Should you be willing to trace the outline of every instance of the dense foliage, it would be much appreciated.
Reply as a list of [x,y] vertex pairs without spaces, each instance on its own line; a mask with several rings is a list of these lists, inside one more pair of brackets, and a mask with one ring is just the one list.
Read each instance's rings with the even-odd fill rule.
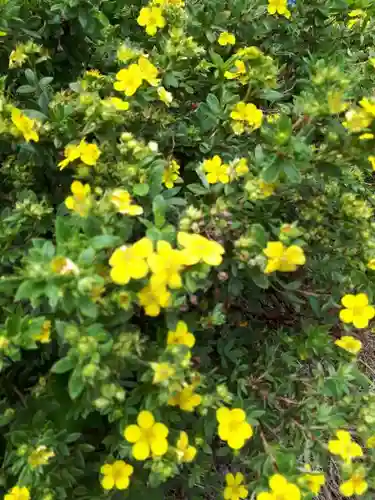
[[375,5],[372,0],[153,0],[144,4],[110,0],[0,0],[0,144],[1,166],[0,264],[1,270],[0,397],[3,463],[0,485],[5,500],[123,499],[205,499],[310,500],[324,490],[329,463],[334,458],[340,468],[342,495],[375,498],[375,395],[359,360],[362,341],[375,314],[375,240],[373,174],[375,167]]

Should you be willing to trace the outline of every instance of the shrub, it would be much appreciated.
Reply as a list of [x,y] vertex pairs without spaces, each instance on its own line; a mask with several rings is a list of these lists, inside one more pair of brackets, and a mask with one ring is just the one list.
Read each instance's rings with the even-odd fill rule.
[[153,0],[148,4],[129,4],[115,0],[4,0],[0,2],[1,68],[0,124],[1,142],[1,329],[0,340],[2,449],[4,458],[1,483],[5,500],[40,500],[126,498],[209,498],[273,500],[311,499],[324,490],[329,461],[335,458],[341,471],[341,494],[372,499],[375,486],[375,399],[369,376],[358,355],[373,316],[375,253],[373,181],[375,119],[375,7],[370,0],[293,1],[267,0]]

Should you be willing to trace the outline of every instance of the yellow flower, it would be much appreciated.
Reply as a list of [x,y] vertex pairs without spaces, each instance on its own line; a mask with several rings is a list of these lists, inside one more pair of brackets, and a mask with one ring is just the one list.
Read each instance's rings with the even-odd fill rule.
[[298,266],[305,264],[306,260],[304,252],[300,246],[296,245],[285,247],[282,242],[278,241],[279,242],[268,242],[266,249],[262,252],[269,258],[264,272],[267,274],[277,271],[286,272],[292,272],[297,270]]
[[77,275],[79,274],[79,268],[69,259],[65,257],[55,257],[51,262],[50,266],[52,271],[57,274],[62,275],[74,274]]
[[143,209],[140,205],[133,204],[130,194],[126,190],[120,189],[115,189],[112,193],[111,197],[111,201],[116,207],[118,213],[134,216],[140,215],[143,213]]
[[362,345],[361,341],[358,340],[351,336],[342,336],[341,338],[335,341],[335,344],[350,353],[356,355],[361,349]]
[[128,488],[130,481],[130,477],[133,473],[134,470],[133,467],[122,460],[118,460],[111,464],[105,464],[101,467],[100,471],[103,475],[101,480],[101,484],[104,490],[110,490],[113,488],[120,490],[124,490]]
[[92,205],[91,190],[90,186],[87,184],[83,184],[78,181],[74,181],[71,185],[71,191],[73,196],[68,196],[65,200],[65,204],[68,209],[73,211],[77,213],[82,217],[87,216]]
[[145,314],[149,316],[154,317],[159,316],[161,308],[166,308],[169,306],[171,294],[165,287],[160,287],[155,289],[148,285],[140,291],[137,295],[141,306],[143,306],[145,310]]
[[185,387],[181,389],[174,395],[169,398],[168,403],[171,406],[179,406],[181,410],[189,412],[193,412],[197,406],[201,404],[202,399],[201,395],[195,393],[195,385],[193,384]]
[[174,184],[179,178],[180,165],[174,160],[171,160],[171,161],[168,166],[164,169],[163,175],[163,179],[162,180],[167,189],[170,189],[174,187]]
[[140,68],[138,64],[132,63],[128,68],[122,69],[115,75],[117,80],[113,85],[115,90],[124,92],[127,97],[132,96],[142,84],[142,74]]
[[330,91],[327,98],[328,102],[328,107],[331,114],[339,114],[346,110],[348,108],[348,104],[342,101],[342,92],[340,91]]
[[145,57],[141,56],[138,61],[138,65],[140,69],[141,73],[142,79],[146,81],[152,86],[156,86],[160,83],[160,79],[157,78],[158,73],[158,69]]
[[268,13],[272,15],[273,15],[277,14],[282,15],[289,19],[291,15],[290,11],[288,9],[287,5],[287,0],[268,0]]
[[324,474],[320,473],[311,473],[311,466],[306,464],[304,469],[307,472],[298,479],[298,483],[308,488],[314,495],[318,495],[322,487],[325,483],[325,478]]
[[236,78],[240,79],[241,83],[244,84],[248,81],[248,78],[246,74],[246,67],[245,63],[241,60],[236,60],[234,64],[236,68],[236,71],[232,72],[233,71],[225,71],[224,76],[227,79],[236,79]]
[[9,58],[9,68],[22,67],[24,63],[28,58],[28,56],[25,50],[25,45],[23,44],[18,45],[15,49],[11,51]]
[[159,457],[165,454],[168,449],[167,437],[169,432],[167,427],[164,424],[155,422],[153,414],[148,411],[142,411],[138,414],[137,421],[137,425],[130,425],[125,428],[124,432],[124,436],[127,441],[131,443],[134,443],[132,447],[132,455],[137,460],[146,460],[151,455],[154,457]]
[[352,109],[347,111],[345,115],[345,120],[342,125],[351,132],[360,132],[371,124],[372,118],[365,110],[361,109]]
[[273,195],[275,191],[275,185],[271,183],[267,183],[260,179],[258,183],[260,191],[264,198],[267,198]]
[[51,321],[47,320],[45,322],[44,320],[41,330],[42,331],[38,334],[34,335],[33,339],[40,342],[41,343],[49,343],[51,340],[50,336],[51,330]]
[[160,87],[158,87],[157,92],[159,99],[160,100],[166,104],[168,106],[172,103],[173,99],[173,95],[162,86]]
[[224,184],[229,183],[229,165],[223,164],[221,159],[217,154],[213,158],[205,160],[203,163],[203,168],[207,174],[206,176],[208,183],[212,184],[220,182]]
[[166,23],[165,19],[162,14],[162,9],[159,7],[143,7],[140,11],[137,21],[139,25],[146,28],[146,33],[151,36],[155,35],[158,29],[164,27]]
[[87,143],[84,138],[79,144],[70,144],[65,148],[64,153],[65,159],[59,163],[60,170],[62,170],[70,163],[78,159],[87,165],[91,166],[95,165],[97,161],[101,154],[101,152],[97,145],[93,143]]
[[223,495],[225,500],[234,500],[245,499],[248,494],[248,489],[243,485],[244,477],[242,473],[236,473],[234,476],[231,472],[225,475],[226,482],[226,486]]
[[92,69],[85,72],[85,76],[87,76],[98,79],[104,78],[104,74],[103,76],[100,71],[96,69]]
[[181,273],[184,268],[185,262],[185,255],[183,251],[177,250],[172,248],[169,242],[163,241],[157,241],[157,252],[152,254],[148,259],[148,264],[153,274],[152,275],[150,281],[151,287],[155,289],[162,287],[168,286],[173,289],[182,288],[182,282]]
[[368,488],[368,484],[365,479],[365,472],[363,469],[359,469],[353,473],[349,480],[346,481],[340,485],[340,492],[343,496],[348,497],[355,495],[361,496],[366,492]]
[[49,459],[55,456],[55,453],[51,450],[47,449],[47,447],[43,445],[37,447],[29,456],[28,459],[28,463],[32,468],[36,468],[45,465],[49,462]]
[[161,363],[151,363],[151,366],[154,372],[153,383],[154,384],[156,384],[167,381],[170,378],[175,374],[175,370],[169,363],[163,362]]
[[[230,116],[235,122],[239,122],[243,126],[238,129],[238,133],[242,133],[241,130],[244,131],[244,124],[249,126],[250,131],[260,128],[263,118],[263,112],[254,105],[254,104],[242,102],[238,102],[235,106],[230,115]],[[232,129],[234,126],[232,124]]]
[[375,171],[375,156],[370,156],[369,155],[368,160],[371,164],[373,170]]
[[121,285],[125,285],[132,279],[140,279],[145,277],[149,270],[147,259],[153,252],[153,242],[147,238],[142,238],[142,239],[130,246],[123,246],[115,250],[110,259],[109,263],[112,268],[110,274],[112,281],[117,284]]
[[127,111],[129,108],[129,104],[128,102],[116,97],[110,97],[103,100],[102,101],[103,106],[106,108],[112,109],[118,111]]
[[117,60],[121,62],[126,62],[137,57],[137,53],[133,48],[129,47],[124,44],[123,44],[118,48],[117,53]]
[[228,32],[222,32],[219,37],[218,39],[218,43],[222,46],[230,45],[234,45],[236,41],[236,39],[234,35]]
[[367,439],[366,443],[366,447],[370,449],[371,449],[375,448],[375,435],[371,436],[371,437]]
[[236,175],[240,177],[246,175],[249,171],[248,163],[246,158],[240,158],[235,164],[235,169]]
[[178,321],[175,331],[168,331],[167,341],[167,345],[185,345],[190,348],[194,347],[195,341],[195,337],[192,333],[188,331],[188,325],[183,321]]
[[331,454],[340,456],[346,463],[350,463],[353,458],[363,457],[363,453],[361,447],[357,443],[353,441],[349,432],[342,430],[337,430],[336,435],[337,439],[328,441],[328,449]]
[[367,264],[367,267],[372,270],[375,270],[375,258],[372,259],[371,258]]
[[243,447],[246,441],[252,437],[253,433],[252,426],[246,422],[246,413],[241,409],[237,408],[231,410],[225,407],[221,407],[216,411],[216,416],[218,423],[218,432],[219,436],[223,441],[227,441],[229,447],[233,449],[239,449]]
[[373,133],[364,133],[359,136],[359,140],[370,140],[375,138],[373,137],[375,137]]
[[4,496],[4,500],[30,500],[30,493],[28,488],[27,487],[23,487],[15,486]]
[[188,463],[193,461],[196,455],[197,449],[193,446],[189,445],[188,435],[185,431],[181,431],[178,439],[176,445],[176,450],[177,458],[179,463]]
[[274,474],[269,480],[269,485],[272,492],[263,492],[257,495],[257,500],[301,500],[301,494],[299,488],[294,484],[288,482],[286,478],[279,474]]
[[375,102],[373,102],[366,98],[364,98],[360,101],[359,102],[360,106],[370,115],[373,117],[375,117]]
[[352,323],[357,328],[365,328],[368,326],[369,322],[375,315],[375,308],[369,304],[368,298],[365,293],[361,293],[356,295],[348,294],[344,296],[341,300],[341,302],[345,309],[341,310],[339,315],[341,320],[345,323]]
[[222,260],[222,256],[224,253],[224,247],[215,241],[210,240],[198,234],[189,234],[185,232],[178,232],[178,242],[184,249],[187,265],[194,265],[201,261],[211,266],[217,266],[221,264]]
[[38,123],[37,121],[29,118],[18,109],[16,108],[12,108],[11,117],[12,121],[15,126],[17,130],[21,132],[26,142],[32,141],[37,142],[39,141],[39,136],[36,130]]

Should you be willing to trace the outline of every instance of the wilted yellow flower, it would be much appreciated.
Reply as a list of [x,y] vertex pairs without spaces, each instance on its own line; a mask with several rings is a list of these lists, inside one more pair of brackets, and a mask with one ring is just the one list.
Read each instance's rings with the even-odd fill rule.
[[129,104],[128,102],[116,97],[110,97],[103,100],[102,101],[102,105],[106,108],[110,110],[112,109],[118,111],[127,111],[129,108]]
[[24,487],[15,486],[4,496],[4,500],[29,500],[31,499],[29,489],[26,487]]
[[194,347],[195,341],[195,337],[192,333],[188,331],[188,325],[183,321],[178,321],[175,331],[168,331],[167,341],[167,345],[185,345],[190,348]]
[[319,495],[321,488],[325,483],[325,478],[324,474],[320,473],[311,473],[311,466],[307,464],[304,469],[306,473],[298,479],[298,483],[308,488],[314,495]]
[[110,490],[114,488],[119,490],[123,490],[127,489],[130,483],[130,477],[133,473],[134,469],[132,465],[128,464],[122,460],[118,460],[111,464],[105,464],[101,467],[100,471],[103,475],[101,480],[101,484],[104,490]]
[[178,406],[181,410],[189,412],[193,412],[197,406],[201,404],[202,399],[201,395],[197,394],[195,391],[195,385],[193,384],[184,387],[177,390],[174,395],[169,398],[168,403],[171,406]]
[[260,179],[258,183],[259,188],[264,198],[267,198],[273,195],[276,187],[275,184],[269,183],[267,183]]
[[137,295],[141,306],[143,306],[145,310],[145,314],[149,316],[154,317],[159,316],[161,308],[167,308],[170,303],[171,294],[164,285],[156,289],[148,285],[140,291]]
[[193,461],[197,453],[197,449],[193,446],[189,445],[188,435],[185,431],[181,431],[178,439],[176,445],[176,451],[178,462],[183,463],[188,463]]
[[126,62],[137,57],[138,53],[133,49],[129,47],[124,44],[123,44],[118,48],[117,53],[117,60],[121,62]]
[[291,13],[288,9],[288,5],[287,0],[268,0],[268,13],[272,15],[273,15],[277,14],[282,15],[289,19],[291,17]]
[[71,274],[78,275],[79,273],[79,269],[75,263],[70,259],[65,257],[57,257],[53,258],[50,264],[51,270],[55,273],[61,275],[66,275]]
[[335,344],[350,353],[356,355],[361,349],[362,345],[361,341],[358,340],[351,336],[342,336],[341,338],[335,341]]
[[331,114],[339,114],[345,111],[348,107],[348,103],[345,103],[342,98],[344,94],[340,91],[335,90],[329,92],[327,97],[328,103],[328,107]]
[[328,448],[329,452],[333,454],[341,457],[346,463],[350,463],[353,458],[358,458],[363,456],[363,452],[361,448],[357,443],[353,441],[349,432],[342,430],[337,430],[336,435],[337,439],[328,441]]
[[18,109],[16,108],[12,108],[11,115],[11,119],[17,130],[21,132],[26,142],[31,142],[29,141],[38,142],[39,140],[39,136],[37,132],[38,122],[35,120],[29,118]]
[[130,195],[127,190],[121,189],[115,189],[112,193],[111,197],[111,201],[115,206],[117,208],[117,212],[123,214],[134,216],[140,215],[143,213],[143,209],[140,205],[133,204],[132,199]]
[[367,17],[367,15],[365,11],[361,9],[356,9],[349,12],[348,15],[351,19],[348,21],[347,25],[349,29],[352,29],[354,25],[358,23],[362,25],[363,20]]
[[237,408],[231,410],[224,407],[222,407],[217,410],[216,415],[219,426],[218,427],[218,432],[219,436],[223,441],[227,441],[229,447],[233,449],[238,449],[242,448],[247,440],[251,438],[253,434],[253,430],[251,425],[247,423],[244,410]]
[[234,166],[236,175],[240,177],[246,175],[249,171],[248,162],[246,158],[240,158],[239,160],[235,162]]
[[224,253],[224,248],[218,243],[216,241],[210,240],[198,234],[191,234],[184,232],[179,232],[177,238],[178,238],[178,242],[184,249],[186,261],[187,265],[194,265],[201,261],[211,266],[216,266],[221,264],[222,260],[222,256]]
[[168,437],[169,430],[164,424],[156,422],[152,413],[148,411],[142,411],[138,414],[137,421],[137,425],[130,425],[125,428],[124,432],[124,436],[127,441],[131,443],[134,443],[132,447],[132,455],[137,460],[146,460],[151,455],[154,457],[158,457],[162,456],[167,452],[168,448],[167,435]]
[[168,106],[172,103],[173,99],[172,93],[168,91],[162,86],[157,88],[158,98]]
[[101,152],[97,145],[93,143],[87,143],[84,138],[79,144],[70,144],[65,148],[64,153],[65,159],[58,164],[61,171],[70,163],[78,159],[80,159],[84,163],[89,166],[95,165],[101,154]]
[[147,238],[143,238],[130,246],[123,246],[115,250],[110,259],[109,263],[112,268],[110,273],[112,281],[120,285],[125,285],[132,279],[140,279],[145,277],[149,270],[147,259],[153,252],[153,242]]
[[164,362],[160,363],[153,362],[152,361],[151,366],[154,372],[153,383],[154,384],[165,382],[175,374],[175,370],[173,366],[172,366],[168,363]]
[[341,302],[344,307],[340,312],[340,319],[345,323],[352,323],[357,328],[365,328],[368,326],[369,322],[375,315],[375,308],[371,305],[369,305],[368,297],[365,293],[361,293],[356,295],[348,294],[341,298]]
[[158,73],[158,69],[150,62],[148,58],[141,56],[138,61],[138,65],[140,69],[141,73],[142,79],[146,81],[152,86],[158,86],[161,80],[157,78]]
[[158,29],[164,27],[166,23],[161,7],[143,7],[140,11],[137,21],[140,26],[145,27],[147,34],[151,36],[155,35]]
[[248,79],[245,63],[241,60],[236,60],[234,64],[236,69],[235,71],[225,71],[224,76],[227,79],[239,79],[243,85],[244,84],[248,81]]
[[47,320],[45,322],[44,320],[41,330],[41,332],[33,336],[34,341],[38,341],[41,343],[49,343],[51,340],[50,336],[51,330],[51,321]]
[[132,96],[142,84],[142,74],[140,68],[138,64],[132,63],[128,68],[122,69],[115,75],[117,80],[113,85],[115,90],[124,92],[127,97]]
[[167,167],[164,170],[163,174],[163,178],[162,180],[167,189],[170,189],[174,187],[174,183],[180,178],[179,176],[180,166],[175,160],[171,160]]
[[85,76],[87,76],[98,79],[104,78],[104,77],[98,69],[90,69],[92,70],[88,70],[85,72]]
[[267,274],[277,271],[286,272],[292,272],[297,270],[298,266],[305,264],[306,260],[303,249],[297,245],[292,245],[286,248],[283,243],[279,241],[280,242],[268,242],[266,249],[262,252],[269,258],[264,272]]
[[372,118],[365,110],[361,109],[352,109],[347,111],[345,115],[345,120],[342,125],[351,132],[360,132],[371,124]]
[[346,481],[340,485],[340,492],[343,496],[347,497],[351,497],[354,495],[360,496],[364,494],[368,489],[368,484],[365,478],[365,471],[362,467],[352,474],[350,478]]
[[236,473],[234,476],[231,472],[225,475],[226,482],[226,486],[223,494],[225,500],[236,500],[245,499],[248,494],[248,489],[243,485],[244,477],[242,473]]
[[230,179],[229,174],[230,169],[229,165],[222,163],[221,159],[217,154],[213,158],[205,160],[203,163],[203,168],[207,175],[206,176],[208,183],[212,184],[219,183],[228,184]]
[[37,468],[48,463],[50,459],[51,458],[55,456],[55,453],[51,450],[49,450],[46,446],[42,445],[36,448],[36,449],[32,451],[28,458],[28,464],[33,468]]
[[92,205],[91,190],[90,186],[87,184],[83,184],[79,181],[72,181],[71,188],[72,196],[68,196],[65,200],[65,204],[68,209],[74,211],[82,217],[86,217],[88,214]]
[[275,474],[269,478],[269,484],[271,491],[270,493],[266,492],[259,493],[256,498],[256,500],[301,500],[301,493],[299,488],[293,483],[289,483],[285,477],[279,474]]
[[11,69],[17,67],[22,67],[24,63],[28,58],[27,52],[26,52],[25,48],[26,48],[24,44],[18,44],[15,49],[11,51],[9,58],[9,68]]
[[231,33],[227,32],[223,32],[219,35],[218,42],[221,46],[232,45],[236,44],[236,40],[235,36]]

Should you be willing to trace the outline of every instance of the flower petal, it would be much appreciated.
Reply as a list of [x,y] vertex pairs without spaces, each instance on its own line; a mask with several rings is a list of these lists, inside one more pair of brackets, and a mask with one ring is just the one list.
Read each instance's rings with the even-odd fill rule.
[[147,411],[141,411],[138,416],[137,418],[137,422],[140,428],[143,429],[149,429],[154,425],[155,421],[153,416],[151,412]]

